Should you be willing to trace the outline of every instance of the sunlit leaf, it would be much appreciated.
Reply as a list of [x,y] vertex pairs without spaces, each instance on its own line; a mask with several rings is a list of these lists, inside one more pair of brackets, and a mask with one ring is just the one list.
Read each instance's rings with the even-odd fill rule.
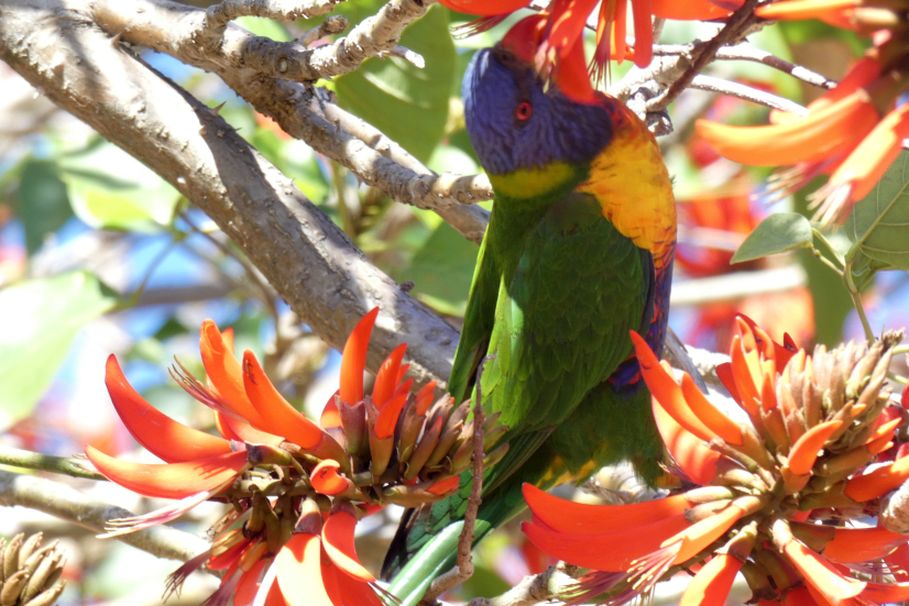
[[[400,57],[388,57],[369,60],[359,70],[335,79],[335,89],[341,106],[374,125],[421,160],[425,161],[442,138],[448,117],[449,99],[453,90],[455,74],[455,51],[448,29],[448,14],[440,7],[432,7],[425,16],[405,30],[401,40],[402,45],[422,56],[425,66],[421,68]],[[373,13],[385,2],[372,1],[346,2],[338,12],[347,15],[354,23]]]
[[446,223],[441,223],[414,256],[410,267],[402,272],[402,279],[414,282],[414,295],[441,313],[449,315],[463,315],[478,250],[476,246],[465,239]]
[[171,221],[179,196],[171,186],[139,161],[108,142],[103,142],[61,159],[61,177],[67,186],[73,210],[79,218],[91,227],[140,231],[156,231]]
[[289,41],[291,37],[284,25],[279,22],[272,19],[250,16],[244,16],[237,19],[236,23],[249,31],[255,35],[272,39],[276,41],[283,42]]
[[877,270],[900,269],[909,270],[909,184],[909,152],[903,151],[868,196],[857,203],[843,230],[853,243],[848,255],[853,261],[854,272],[865,281]]
[[63,226],[73,214],[69,204],[66,187],[59,177],[59,170],[54,162],[34,159],[28,159],[23,164],[19,178],[19,185],[16,192],[17,214],[23,225],[27,250],[31,254],[40,248],[47,236]]
[[762,221],[749,235],[738,249],[732,259],[733,263],[747,262],[767,256],[797,249],[810,247],[812,242],[812,229],[809,220],[800,214],[787,212],[772,214]]
[[4,319],[4,327],[0,334],[0,429],[28,415],[47,388],[67,354],[76,335],[85,325],[113,307],[116,300],[95,276],[83,272],[75,272],[50,278],[31,280],[0,290],[0,318]]

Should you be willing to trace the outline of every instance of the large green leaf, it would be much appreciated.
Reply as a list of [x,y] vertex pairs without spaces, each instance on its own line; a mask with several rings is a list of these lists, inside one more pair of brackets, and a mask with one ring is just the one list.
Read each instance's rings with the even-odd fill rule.
[[844,231],[853,243],[847,257],[851,259],[855,274],[864,282],[877,270],[898,269],[909,270],[909,152],[903,151],[868,196],[856,204],[844,227]]
[[101,141],[84,150],[64,157],[60,162],[62,179],[67,185],[73,210],[80,219],[92,227],[141,231],[156,231],[171,221],[179,196],[171,186],[143,164],[110,143]]
[[[420,68],[399,57],[371,59],[358,69],[335,80],[335,90],[341,106],[374,125],[421,160],[426,161],[443,136],[456,72],[454,47],[448,29],[448,16],[445,10],[437,6],[431,8],[426,15],[407,29],[402,36],[401,44],[424,57],[425,66]],[[385,3],[375,0],[361,0],[344,4],[339,11],[355,23],[374,13]]]
[[58,168],[55,163],[47,160],[28,159],[23,163],[19,177],[19,184],[16,192],[17,214],[23,225],[27,250],[31,254],[40,248],[47,236],[61,227],[72,215],[65,184],[60,180]]
[[449,315],[463,315],[478,251],[476,246],[465,239],[446,223],[440,223],[423,245],[415,254],[409,268],[402,272],[402,279],[414,282],[413,293],[420,299],[440,312]]
[[76,272],[45,279],[30,280],[0,290],[0,318],[6,319],[0,335],[0,429],[8,427],[12,423],[27,416],[47,389],[59,367],[65,358],[73,340],[82,327],[111,308],[117,301],[97,278],[85,272]]
[[812,230],[811,225],[807,218],[797,213],[784,212],[772,214],[765,219],[755,228],[738,249],[732,259],[733,263],[747,262],[767,256],[797,249],[810,247],[812,242]]

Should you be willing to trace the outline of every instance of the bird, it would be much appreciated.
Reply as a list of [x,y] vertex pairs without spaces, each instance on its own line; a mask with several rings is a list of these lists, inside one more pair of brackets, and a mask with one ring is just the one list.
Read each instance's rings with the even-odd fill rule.
[[[652,417],[649,394],[632,353],[629,330],[640,332],[654,351],[660,351],[665,335],[676,236],[676,213],[671,181],[656,141],[643,122],[619,100],[598,92],[584,103],[569,97],[533,67],[536,44],[515,27],[494,46],[477,51],[464,76],[462,93],[467,131],[475,151],[493,186],[494,198],[489,224],[479,251],[460,339],[447,387],[457,402],[475,396],[478,381],[485,413],[504,426],[505,455],[484,470],[482,500],[474,530],[473,543],[524,508],[521,487],[524,481],[546,488],[568,481],[582,482],[603,465],[629,459],[643,480],[653,483],[661,474],[662,446]],[[406,511],[383,564],[383,577],[391,580],[388,590],[405,606],[418,603],[434,579],[453,566],[472,479],[466,471],[459,490],[433,505]]]

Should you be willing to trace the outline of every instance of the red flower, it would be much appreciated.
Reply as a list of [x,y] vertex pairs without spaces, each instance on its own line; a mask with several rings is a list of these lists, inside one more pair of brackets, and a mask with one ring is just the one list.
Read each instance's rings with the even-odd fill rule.
[[[540,73],[546,77],[552,76],[565,94],[579,101],[590,101],[594,93],[588,76],[583,44],[583,33],[589,16],[597,10],[597,20],[594,57],[591,63],[599,79],[604,74],[609,60],[623,61],[631,57],[638,66],[647,66],[652,59],[653,17],[690,20],[722,18],[729,14],[728,7],[741,5],[740,0],[723,2],[707,0],[631,0],[635,41],[632,49],[626,43],[627,15],[627,2],[608,0],[551,0],[546,10],[517,24],[506,37],[520,38],[519,45],[529,48]],[[442,4],[453,10],[483,16],[497,22],[506,15],[530,4],[529,0],[439,0]]]
[[731,349],[731,362],[717,370],[740,408],[739,415],[729,416],[706,398],[686,373],[678,384],[666,363],[660,363],[640,336],[631,333],[644,378],[653,395],[653,410],[661,436],[679,472],[700,487],[649,502],[611,506],[584,505],[565,501],[527,485],[524,494],[534,518],[523,527],[531,541],[553,556],[593,570],[581,580],[578,597],[600,596],[616,603],[652,588],[659,580],[685,569],[694,575],[680,602],[684,606],[723,604],[734,577],[740,570],[760,604],[841,605],[879,604],[909,598],[909,583],[877,583],[852,576],[850,567],[888,559],[907,539],[882,528],[849,526],[849,517],[860,519],[878,508],[877,500],[909,477],[909,459],[899,459],[869,470],[880,454],[891,450],[902,418],[889,412],[889,390],[883,386],[896,338],[890,334],[870,348],[851,344],[832,351],[818,350],[812,355],[771,341],[761,329],[742,321]]
[[791,0],[760,7],[755,12],[765,18],[783,19],[822,18],[837,25],[874,33],[874,45],[849,71],[837,86],[809,105],[807,114],[802,116],[779,112],[771,114],[771,125],[736,127],[700,120],[696,130],[723,155],[744,164],[770,166],[793,165],[793,169],[778,176],[778,186],[787,190],[798,189],[819,174],[829,175],[828,183],[812,196],[820,220],[826,223],[840,217],[858,201],[866,196],[897,157],[909,132],[909,104],[898,105],[899,98],[909,90],[909,46],[905,34],[908,24],[905,8],[891,8],[866,0]]
[[435,402],[432,382],[412,393],[413,380],[406,377],[405,344],[396,348],[379,368],[371,394],[364,394],[363,377],[370,334],[379,311],[375,308],[361,319],[349,337],[342,355],[340,388],[326,406],[319,425],[307,418],[281,396],[250,351],[243,352],[242,362],[233,355],[231,332],[221,333],[210,320],[202,324],[200,348],[207,381],[201,382],[178,365],[172,373],[185,390],[212,410],[219,437],[179,423],[151,406],[129,385],[113,355],[107,362],[106,385],[118,414],[139,443],[165,462],[157,465],[122,461],[90,446],[86,453],[97,469],[109,479],[139,494],[178,500],[149,514],[111,522],[108,537],[172,520],[202,501],[215,498],[232,506],[214,526],[212,548],[183,565],[172,577],[170,591],[177,589],[187,575],[202,566],[225,571],[220,588],[205,603],[211,605],[273,604],[380,605],[372,575],[360,564],[352,543],[357,518],[392,502],[410,507],[432,502],[455,489],[472,453],[473,426],[466,422],[467,404],[456,406],[448,395]]

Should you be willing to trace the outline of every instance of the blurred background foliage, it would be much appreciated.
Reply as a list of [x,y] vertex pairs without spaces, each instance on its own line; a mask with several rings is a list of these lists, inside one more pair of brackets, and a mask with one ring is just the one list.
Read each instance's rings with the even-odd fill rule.
[[[51,104],[4,65],[0,68],[0,255],[0,426],[5,444],[53,454],[72,455],[90,442],[113,454],[132,451],[136,446],[117,422],[103,385],[104,359],[116,352],[131,382],[151,401],[174,417],[206,426],[187,396],[169,380],[166,370],[174,355],[198,372],[197,329],[204,317],[234,328],[238,344],[259,354],[288,399],[314,411],[334,390],[337,357],[306,327],[211,222],[154,173]],[[768,169],[748,169],[719,157],[693,135],[693,118],[705,115],[730,123],[762,123],[768,110],[736,99],[689,90],[670,108],[676,131],[661,141],[675,185],[680,213],[679,249],[670,323],[685,343],[715,351],[726,348],[735,313],[746,313],[777,337],[788,331],[803,345],[863,336],[861,326],[840,278],[814,255],[800,219],[807,214],[803,197],[769,202]],[[223,104],[221,114],[339,225],[372,260],[433,309],[457,323],[464,310],[477,249],[434,214],[394,202],[255,113],[216,78],[153,52],[143,58],[213,107]],[[465,133],[459,92],[461,76],[475,49],[492,44],[509,24],[468,39],[453,39],[450,30],[468,18],[436,7],[404,33],[402,44],[422,58],[394,56],[370,60],[360,70],[327,83],[342,106],[373,124],[435,170],[467,174],[480,170]],[[38,514],[18,511],[0,518],[0,535],[38,526],[69,539],[76,554],[67,567],[70,584],[63,603],[150,604],[159,602],[161,578],[175,566],[114,542],[100,543],[87,534]],[[837,79],[862,49],[862,41],[848,32],[810,21],[771,26],[751,38],[756,46]],[[465,591],[497,592],[547,563],[506,529],[499,539],[483,543],[481,566]],[[867,274],[861,293],[873,330],[909,325],[909,273]],[[712,63],[708,73],[751,84],[805,104],[821,92],[769,67],[737,60]],[[776,212],[788,212],[786,239],[763,238],[738,254],[745,261],[731,265],[733,254],[761,221]],[[241,19],[240,24],[257,33],[283,40],[299,36],[315,23],[281,24],[263,19]],[[377,520],[364,538],[363,558],[375,562],[392,527]],[[148,504],[100,482],[89,487],[114,503],[137,510]],[[375,12],[381,0],[353,0],[337,9],[354,23]],[[662,43],[684,43],[697,33],[697,23],[670,23],[663,32]],[[846,236],[839,231],[826,237],[840,247]],[[194,603],[190,584],[181,603]],[[769,225],[766,233],[779,233],[780,225]],[[616,81],[626,68],[611,73]]]

